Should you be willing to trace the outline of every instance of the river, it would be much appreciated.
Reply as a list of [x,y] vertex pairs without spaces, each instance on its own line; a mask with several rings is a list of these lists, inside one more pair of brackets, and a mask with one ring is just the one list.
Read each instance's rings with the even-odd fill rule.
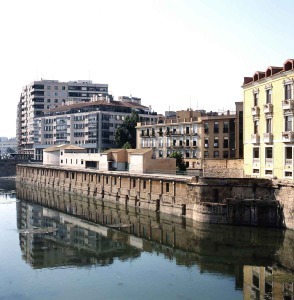
[[93,204],[90,200],[86,205],[77,198],[56,196],[28,188],[22,188],[15,193],[2,190],[0,196],[0,299],[155,299],[294,299],[294,231],[270,228],[238,227],[197,223],[187,219],[135,209],[101,201]]

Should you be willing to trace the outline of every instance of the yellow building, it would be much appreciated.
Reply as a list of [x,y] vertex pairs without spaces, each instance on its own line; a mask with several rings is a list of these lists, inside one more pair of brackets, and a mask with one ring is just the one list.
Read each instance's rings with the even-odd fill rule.
[[293,157],[294,135],[293,121],[294,105],[294,59],[288,59],[282,67],[268,67],[265,72],[258,71],[254,73],[253,77],[245,77],[244,82],[242,87],[244,92],[244,172],[245,176],[249,176],[267,178],[273,178],[293,180]]

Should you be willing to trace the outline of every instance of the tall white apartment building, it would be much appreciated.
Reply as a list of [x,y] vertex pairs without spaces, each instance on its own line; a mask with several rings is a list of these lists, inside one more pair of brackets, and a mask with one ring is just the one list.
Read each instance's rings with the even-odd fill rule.
[[115,147],[115,134],[118,127],[122,124],[126,117],[131,114],[134,109],[138,113],[141,122],[157,122],[157,113],[151,112],[151,108],[141,105],[141,99],[132,97],[121,97],[116,101],[112,99],[112,96],[108,95],[106,96],[96,96],[92,98],[90,102],[76,103],[68,104],[44,111],[44,116],[35,117],[33,125],[34,147],[34,159],[39,160],[43,160],[43,149],[51,145],[66,144],[75,144],[87,149],[89,153],[101,152],[102,150]]
[[26,154],[31,157],[33,157],[34,151],[33,147],[34,145],[34,118],[42,116],[44,110],[52,109],[65,104],[71,103],[88,102],[93,95],[108,95],[108,84],[96,84],[88,80],[82,80],[65,82],[61,82],[57,80],[43,80],[35,81],[23,87],[17,109],[17,130],[16,134],[18,145],[18,154]]

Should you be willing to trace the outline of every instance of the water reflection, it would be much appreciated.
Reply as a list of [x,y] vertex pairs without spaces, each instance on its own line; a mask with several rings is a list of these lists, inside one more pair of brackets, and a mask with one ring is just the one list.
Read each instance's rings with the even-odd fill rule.
[[[20,245],[24,260],[34,268],[51,268],[63,266],[83,266],[98,265],[103,266],[112,264],[115,259],[123,260],[132,260],[141,256],[143,251],[158,254],[164,254],[165,259],[174,260],[179,265],[190,267],[196,266],[204,273],[212,273],[235,278],[235,289],[243,289],[244,299],[293,299],[294,265],[294,232],[274,229],[221,226],[198,223],[188,220],[119,205],[114,203],[69,195],[51,191],[37,190],[30,187],[18,187],[17,192],[18,199],[28,200],[32,202],[23,201],[17,202],[17,219],[18,229],[28,229],[28,233],[20,233]],[[34,233],[31,228],[57,228],[52,232],[45,234]]]

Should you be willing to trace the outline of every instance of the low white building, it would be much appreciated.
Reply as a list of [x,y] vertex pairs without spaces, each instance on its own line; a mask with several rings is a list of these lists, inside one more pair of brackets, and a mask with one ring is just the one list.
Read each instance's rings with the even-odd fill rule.
[[172,158],[154,158],[152,149],[111,149],[101,153],[87,153],[87,149],[73,145],[65,144],[51,147],[44,149],[43,164],[46,165],[55,165],[63,167],[78,169],[88,169],[86,168],[96,169],[100,171],[128,171],[132,173],[163,173],[176,174],[176,159]]

